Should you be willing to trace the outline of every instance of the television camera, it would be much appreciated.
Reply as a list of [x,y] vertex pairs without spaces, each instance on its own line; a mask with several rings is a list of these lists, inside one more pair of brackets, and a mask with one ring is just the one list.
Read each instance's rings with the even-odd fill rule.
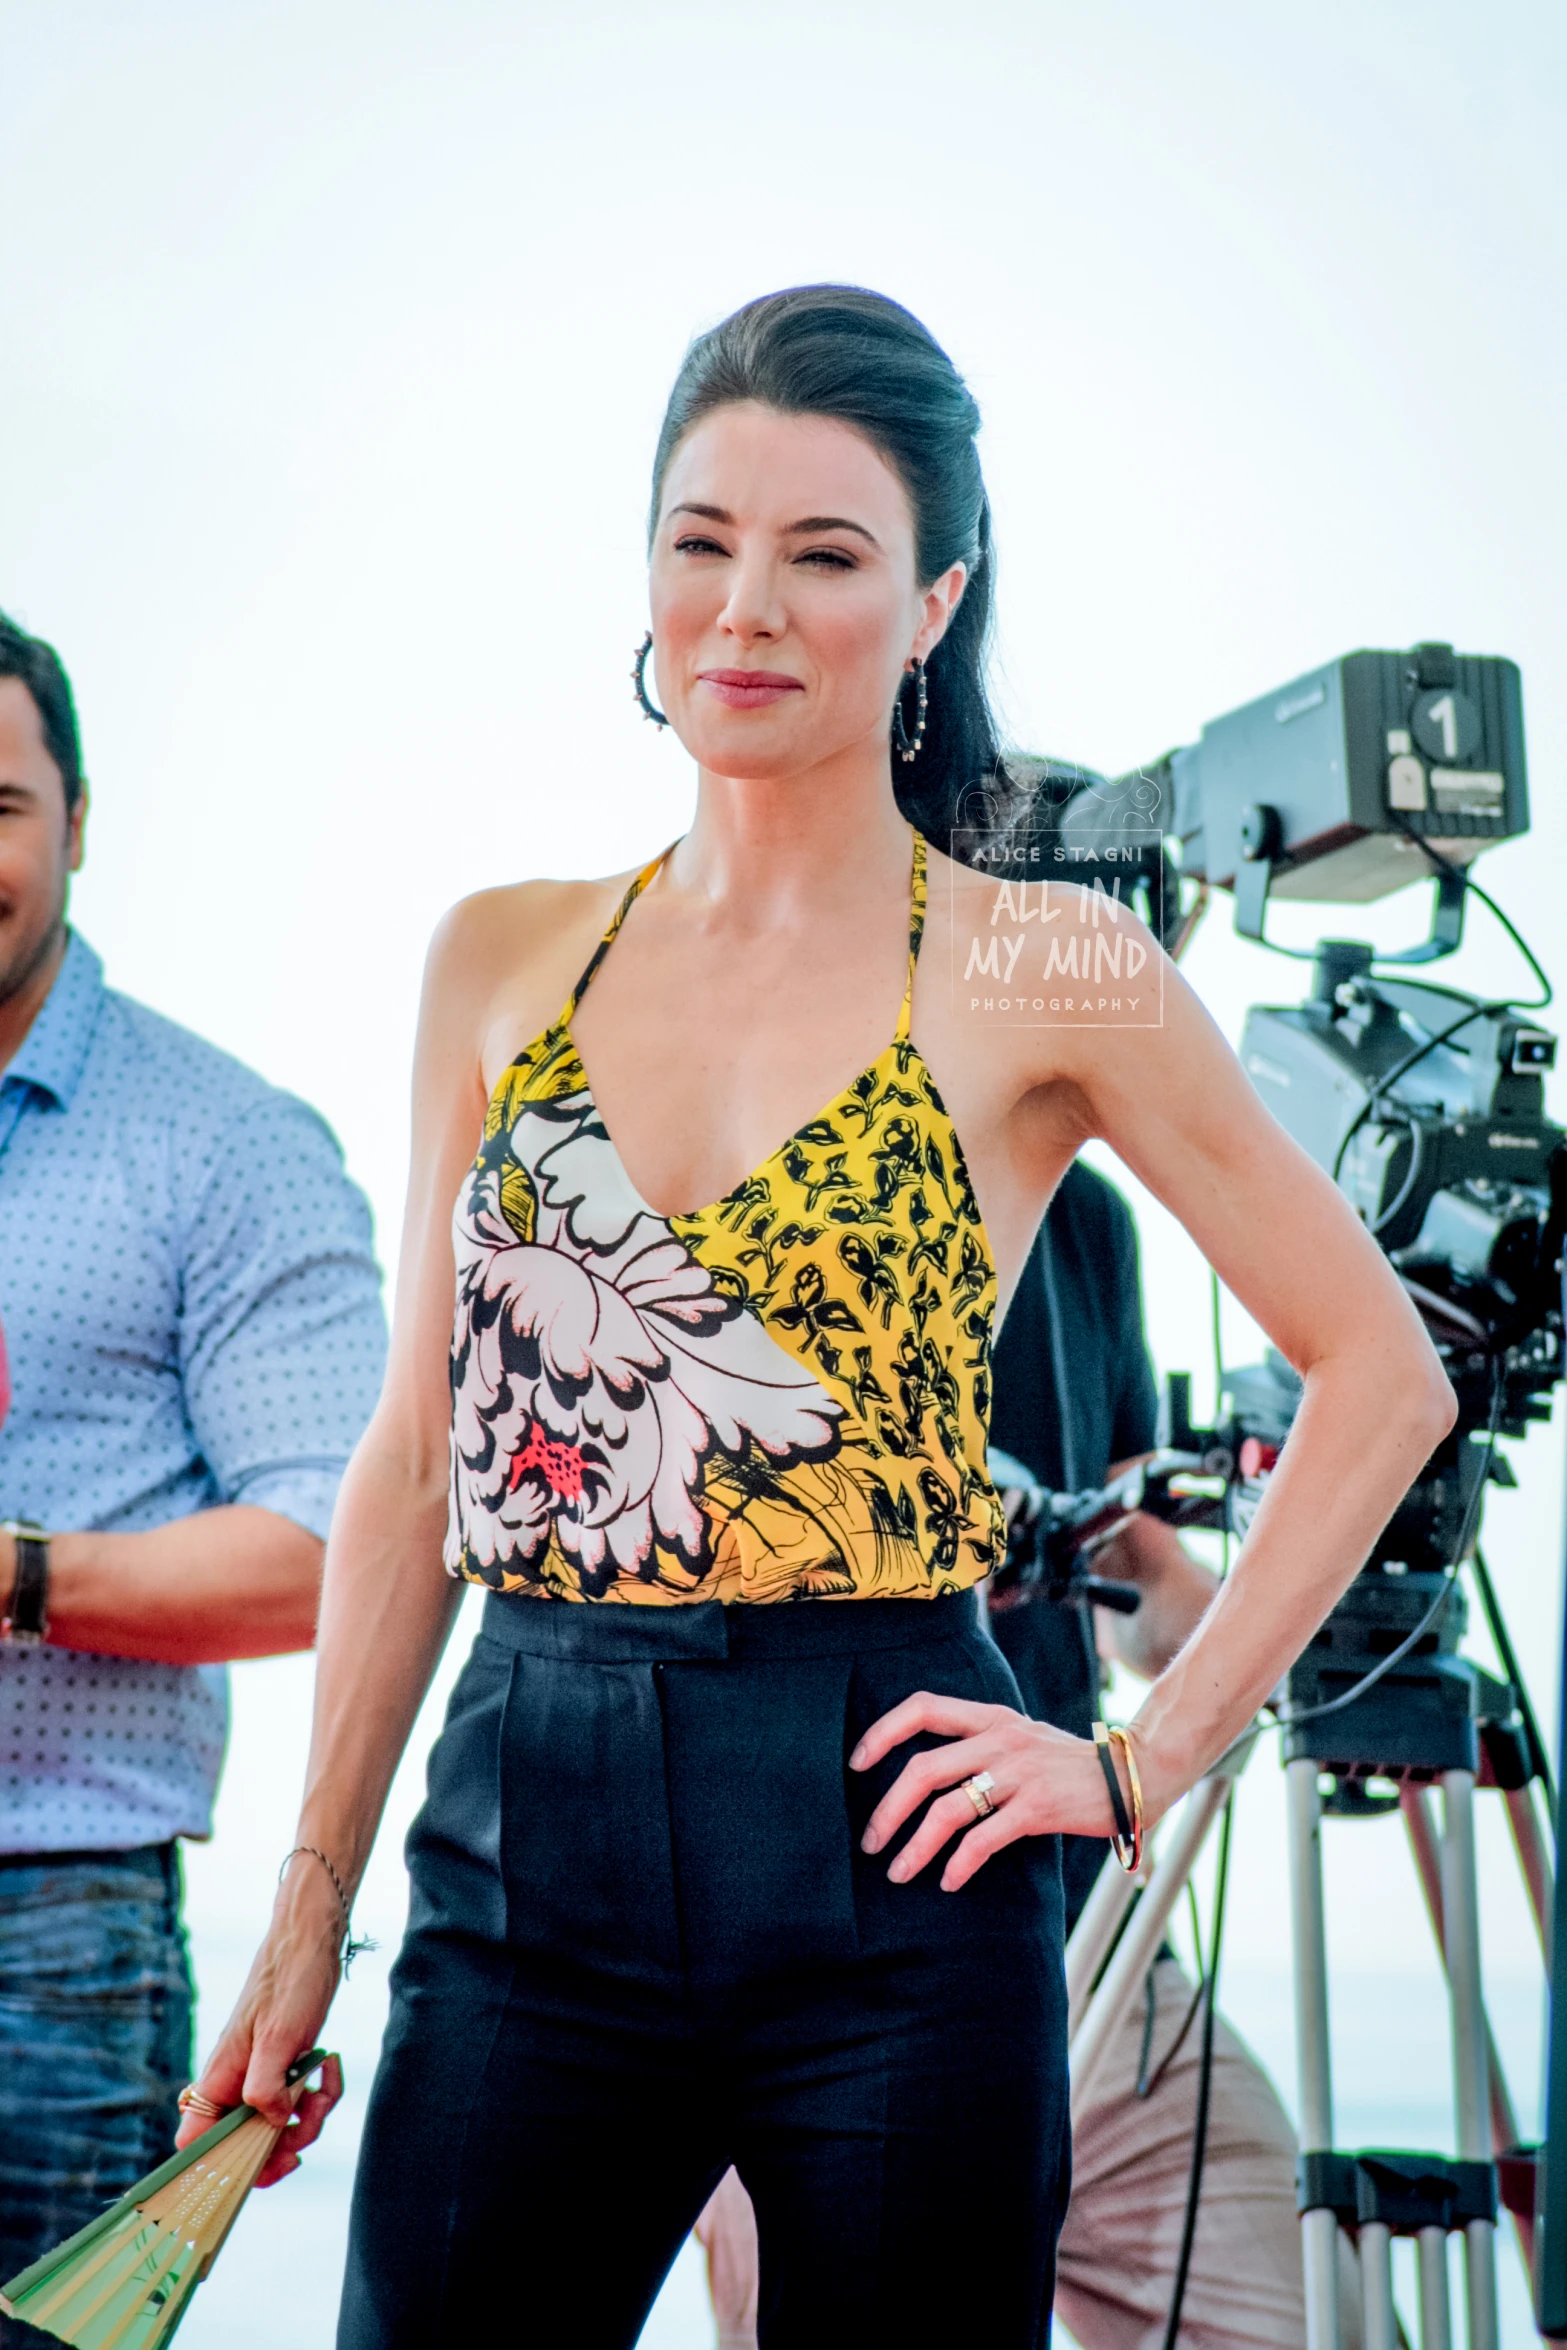
[[[1512,662],[1428,642],[1407,653],[1356,651],[1205,727],[1199,743],[1108,789],[1105,807],[1152,801],[1153,828],[1176,840],[1181,877],[1234,890],[1237,930],[1265,944],[1269,897],[1372,901],[1425,874],[1434,886],[1431,933],[1415,948],[1381,959],[1365,941],[1321,940],[1302,1003],[1251,1009],[1239,1044],[1243,1066],[1275,1117],[1340,1186],[1394,1266],[1440,1353],[1459,1400],[1459,1420],[1386,1529],[1367,1568],[1291,1675],[1287,1712],[1304,1733],[1306,1712],[1334,1700],[1337,1727],[1287,1739],[1286,1754],[1310,1752],[1343,1783],[1441,1767],[1356,1751],[1389,1743],[1368,1724],[1394,1691],[1339,1704],[1366,1668],[1401,1647],[1432,1601],[1431,1576],[1446,1582],[1435,1619],[1404,1661],[1417,1676],[1425,1654],[1456,1646],[1463,1600],[1449,1574],[1477,1540],[1484,1482],[1512,1482],[1495,1440],[1550,1417],[1550,1392],[1563,1373],[1562,1260],[1567,1231],[1567,1133],[1544,1114],[1543,1077],[1554,1065],[1557,1040],[1525,1011],[1405,975],[1409,966],[1449,957],[1461,943],[1473,861],[1486,847],[1526,832],[1529,818],[1519,671]],[[1276,1355],[1258,1369],[1228,1374],[1231,1419],[1221,1430],[1197,1432],[1174,1395],[1166,1441],[1184,1452],[1225,1446],[1235,1463],[1228,1510],[1238,1531],[1249,1518],[1292,1420],[1299,1383]],[[1511,1654],[1487,1578],[1480,1589],[1504,1658]],[[1080,828],[1089,806],[1081,793],[1067,807]]]
[[[1232,888],[1239,931],[1264,943],[1269,898],[1374,900],[1426,875],[1434,885],[1431,935],[1398,957],[1346,938],[1319,942],[1303,1002],[1250,1010],[1239,1047],[1244,1067],[1275,1117],[1337,1182],[1392,1262],[1439,1350],[1461,1405],[1457,1425],[1402,1505],[1355,1589],[1297,1669],[1291,1695],[1315,1705],[1303,1685],[1336,1639],[1340,1655],[1322,1685],[1338,1697],[1351,1685],[1349,1623],[1367,1656],[1385,1656],[1409,1631],[1411,1604],[1454,1565],[1466,1522],[1473,1542],[1483,1483],[1512,1481],[1495,1441],[1550,1417],[1550,1391],[1564,1373],[1561,1262],[1567,1231],[1567,1133],[1544,1115],[1543,1077],[1555,1064],[1556,1038],[1521,1010],[1407,976],[1398,968],[1450,956],[1461,943],[1472,862],[1487,845],[1525,833],[1529,820],[1519,671],[1513,663],[1428,642],[1407,653],[1356,651],[1205,727],[1199,742],[1115,782],[1064,765],[1049,768],[1042,791],[1047,827],[1075,857],[1115,850],[1163,937],[1181,931],[1193,889]],[[1224,1520],[1243,1531],[1292,1421],[1299,1383],[1279,1357],[1227,1377],[1231,1414],[1211,1430],[1191,1425],[1188,1382],[1171,1383],[1162,1442],[1178,1466],[1149,1478],[1144,1505],[1195,1524],[1202,1507],[1169,1487],[1204,1461],[1230,1463]],[[1108,1503],[1055,1495],[1045,1524],[1035,1503],[1015,1533],[996,1596],[1082,1597],[1071,1538],[1080,1524],[1090,1549]],[[1430,1640],[1454,1639],[1463,1597],[1451,1588]],[[1348,1782],[1371,1771],[1347,1754],[1322,1760]]]
[[[1391,2235],[1417,2238],[1423,2297],[1445,2308],[1447,2233],[1464,2233],[1470,2345],[1496,2342],[1494,2230],[1499,2181],[1529,2251],[1539,2216],[1535,2282],[1541,2330],[1567,2335],[1567,2167],[1521,2164],[1481,1998],[1470,1793],[1477,1782],[1502,1788],[1545,1949],[1552,1949],[1551,1874],[1531,1790],[1552,1801],[1549,1765],[1478,1540],[1485,1485],[1515,1482],[1497,1443],[1549,1418],[1551,1392],[1563,1375],[1563,1259],[1567,1238],[1567,1132],[1545,1115],[1544,1086],[1557,1040],[1531,1016],[1549,1001],[1550,987],[1505,915],[1492,906],[1540,983],[1532,1002],[1486,1000],[1411,974],[1459,948],[1480,853],[1529,829],[1520,679],[1515,664],[1427,642],[1406,652],[1354,651],[1205,726],[1199,741],[1115,782],[1062,766],[1044,772],[1037,821],[1074,860],[1113,854],[1165,944],[1185,934],[1213,889],[1232,891],[1237,932],[1266,946],[1273,899],[1369,903],[1424,877],[1433,885],[1429,935],[1395,956],[1352,938],[1319,941],[1303,1001],[1250,1009],[1239,1046],[1244,1068],[1275,1117],[1343,1191],[1392,1264],[1439,1352],[1459,1400],[1458,1422],[1409,1491],[1362,1571],[1275,1694],[1290,1788],[1302,2144],[1301,2188],[1311,2350],[1337,2344],[1336,2236],[1349,2227],[1361,2243],[1368,2342],[1392,2341]],[[1359,1816],[1402,1805],[1440,1934],[1452,1995],[1458,2157],[1333,2151],[1319,1830],[1323,1811]],[[1027,1497],[1015,1505],[995,1603],[1136,1604],[1094,1575],[1095,1557],[1133,1506],[1243,1534],[1290,1433],[1301,1383],[1279,1355],[1225,1373],[1215,1425],[1193,1424],[1188,1378],[1169,1381],[1156,1457],[1097,1495]],[[1559,1977],[1547,2136],[1567,2131],[1567,1916],[1553,1934]],[[1461,1654],[1468,1568],[1503,1667],[1500,1679]],[[1442,1788],[1445,1825],[1439,1857],[1426,1789]]]

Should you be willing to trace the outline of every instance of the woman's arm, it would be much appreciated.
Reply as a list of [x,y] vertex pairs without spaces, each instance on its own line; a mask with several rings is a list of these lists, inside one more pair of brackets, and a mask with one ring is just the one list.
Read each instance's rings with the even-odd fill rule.
[[[1072,1041],[1070,1078],[1082,1140],[1100,1134],[1182,1222],[1228,1286],[1304,1379],[1303,1399],[1288,1441],[1230,1575],[1192,1638],[1151,1689],[1133,1724],[1148,1818],[1157,1818],[1224,1750],[1266,1698],[1362,1565],[1384,1524],[1454,1420],[1455,1402],[1433,1348],[1392,1270],[1337,1189],[1271,1119],[1192,992],[1167,968],[1164,1027],[1151,1031],[1096,1030]],[[915,1874],[967,1824],[941,1881],[954,1889],[1015,1835],[1060,1830],[1106,1834],[1110,1808],[1097,1757],[1088,1744],[998,1709],[918,1696],[877,1723],[853,1761],[863,1769],[919,1729],[957,1741],[911,1761],[873,1816],[866,1845],[878,1850],[925,1797],[983,1768],[993,1772],[997,1812],[979,1824],[961,1789],[936,1801],[890,1871],[899,1879]]]
[[[387,1377],[379,1405],[345,1475],[328,1541],[321,1604],[313,1729],[297,1842],[328,1855],[351,1899],[364,1869],[394,1772],[456,1614],[462,1590],[443,1570],[449,1412],[447,1366],[453,1306],[452,1205],[479,1138],[485,1109],[479,1050],[495,976],[489,925],[461,906],[438,931],[427,967],[414,1066],[412,1164]],[[225,2108],[243,2099],[282,2124],[292,2109],[283,2071],[317,2037],[337,1986],[343,1919],[337,1892],[321,1862],[305,1855],[286,1869],[269,1929],[237,2007],[199,2080],[201,2094]],[[309,2098],[259,2183],[284,2175],[319,2129],[336,2096],[332,2087]],[[181,2142],[206,2125],[189,2115]]]
[[1219,1589],[1219,1578],[1187,1551],[1176,1528],[1146,1511],[1138,1511],[1093,1557],[1094,1574],[1133,1585],[1141,1601],[1135,1613],[1126,1616],[1101,1607],[1093,1612],[1098,1653],[1117,1662],[1148,1682],[1165,1670],[1197,1628]]

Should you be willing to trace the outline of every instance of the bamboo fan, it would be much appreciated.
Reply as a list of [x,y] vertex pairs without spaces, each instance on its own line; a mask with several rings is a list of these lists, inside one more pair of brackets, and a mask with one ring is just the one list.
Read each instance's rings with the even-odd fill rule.
[[[249,2106],[240,2105],[155,2170],[91,2223],[12,2279],[0,2292],[0,2310],[84,2350],[159,2350],[171,2340],[282,2131]],[[294,2062],[285,2079],[297,2091],[326,2054],[317,2048]]]

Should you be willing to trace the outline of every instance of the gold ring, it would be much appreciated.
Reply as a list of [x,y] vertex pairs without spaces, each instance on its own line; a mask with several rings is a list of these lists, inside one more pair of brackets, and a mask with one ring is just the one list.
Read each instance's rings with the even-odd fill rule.
[[227,2109],[206,2097],[192,2085],[188,2085],[179,2092],[177,2103],[179,2111],[216,2120],[223,2117]]
[[981,1820],[991,1815],[998,1808],[992,1800],[990,1791],[995,1785],[993,1777],[987,1770],[973,1775],[961,1782],[961,1790],[968,1796],[977,1816]]

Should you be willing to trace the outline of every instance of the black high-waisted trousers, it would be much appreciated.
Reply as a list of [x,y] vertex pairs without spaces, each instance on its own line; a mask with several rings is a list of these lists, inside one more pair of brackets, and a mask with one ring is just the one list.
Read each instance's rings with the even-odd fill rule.
[[1016,1683],[967,1594],[960,1599],[647,1608],[492,1598],[431,1760],[428,1799],[409,1836],[412,1905],[356,2180],[338,2350],[472,2350],[486,2344],[616,2350],[634,2343],[671,2260],[731,2161],[754,2198],[761,2240],[761,2342],[771,2350],[1037,2350],[1046,2340],[1069,2163],[1059,1854],[1054,1838],[1011,1844],[956,1895],[939,1890],[939,1866],[900,1886],[858,1844],[869,1814],[914,1746],[865,1775],[846,1768],[862,1731],[916,1689],[1017,1705]]

